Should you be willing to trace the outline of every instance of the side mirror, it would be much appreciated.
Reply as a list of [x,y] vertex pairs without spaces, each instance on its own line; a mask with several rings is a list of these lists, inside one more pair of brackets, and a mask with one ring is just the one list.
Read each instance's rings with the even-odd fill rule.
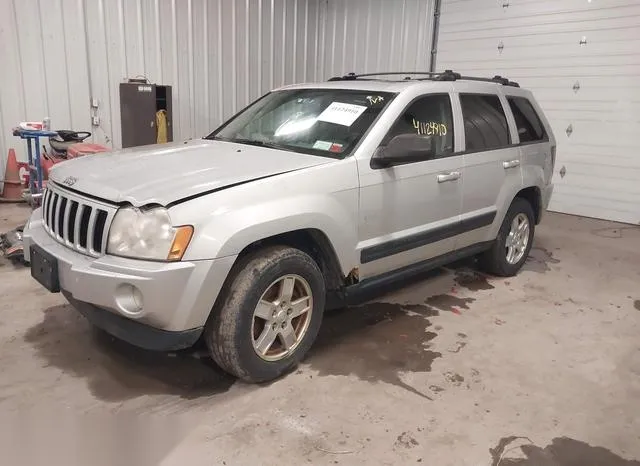
[[373,156],[371,160],[371,168],[375,169],[386,168],[396,165],[425,161],[434,158],[435,154],[435,141],[433,137],[414,134],[401,134],[392,138],[387,145],[378,149]]

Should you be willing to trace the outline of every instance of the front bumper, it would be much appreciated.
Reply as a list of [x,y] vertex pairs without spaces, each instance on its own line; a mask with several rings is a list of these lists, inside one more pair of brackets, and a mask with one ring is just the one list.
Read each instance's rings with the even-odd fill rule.
[[63,291],[65,297],[75,309],[79,311],[91,324],[122,340],[142,348],[159,351],[172,351],[191,347],[200,337],[203,327],[180,331],[169,331],[156,328],[118,315],[108,310],[97,307],[89,303],[76,300],[70,293]]
[[[213,260],[170,262],[156,262],[123,258],[107,255],[97,258],[86,256],[68,248],[51,237],[43,227],[41,209],[37,209],[32,216],[23,235],[25,259],[29,261],[29,247],[35,243],[57,259],[60,288],[69,301],[98,326],[108,331],[115,326],[107,324],[101,325],[104,319],[89,317],[101,311],[107,312],[136,324],[148,326],[160,332],[177,332],[194,331],[199,335],[227,276],[235,260],[235,255]],[[122,332],[110,331],[123,339]],[[134,344],[139,344],[129,338],[123,338]],[[132,290],[137,290],[134,300]]]

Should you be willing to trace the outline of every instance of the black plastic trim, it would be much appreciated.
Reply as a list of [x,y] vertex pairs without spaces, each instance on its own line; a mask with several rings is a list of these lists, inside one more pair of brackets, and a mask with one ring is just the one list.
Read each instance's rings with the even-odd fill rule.
[[446,254],[413,264],[363,280],[357,284],[347,287],[344,292],[343,297],[345,304],[355,304],[367,299],[371,293],[372,294],[389,284],[406,280],[416,275],[442,266],[460,259],[474,255],[485,251],[491,248],[493,241],[489,241],[475,244]]
[[413,249],[480,228],[493,224],[497,211],[493,211],[447,225],[386,242],[366,248],[361,251],[361,264],[370,262]]
[[173,351],[193,346],[202,334],[203,327],[196,328],[183,331],[169,331],[155,328],[136,321],[125,318],[105,309],[100,308],[86,302],[76,300],[71,294],[63,290],[62,293],[75,309],[79,311],[90,323],[112,335],[131,344],[145,349],[157,351]]

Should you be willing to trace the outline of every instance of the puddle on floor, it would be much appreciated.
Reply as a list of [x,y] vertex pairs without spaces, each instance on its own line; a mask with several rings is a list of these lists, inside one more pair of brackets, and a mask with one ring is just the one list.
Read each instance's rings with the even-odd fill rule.
[[431,324],[425,317],[438,316],[438,310],[426,305],[416,304],[370,303],[363,305],[326,313],[318,339],[312,348],[306,362],[321,375],[353,375],[362,380],[384,382],[401,387],[425,398],[430,398],[420,390],[404,383],[400,375],[404,372],[430,372],[434,359],[441,357],[441,353],[428,350],[425,345],[438,335],[428,330]]
[[546,249],[541,247],[533,247],[530,252],[522,268],[523,271],[530,271],[540,273],[544,273],[550,271],[551,269],[548,264],[555,264],[560,263],[560,260],[554,258],[552,253]]
[[456,270],[454,281],[460,286],[466,288],[471,291],[477,291],[494,289],[495,287],[488,282],[487,276],[477,271],[469,269],[463,269],[461,270]]
[[176,395],[186,399],[195,399],[225,392],[234,384],[235,379],[227,375],[207,357],[199,358],[199,348],[175,353],[166,353],[144,350],[112,337],[104,332],[93,328],[84,318],[69,305],[52,307],[44,312],[44,320],[27,331],[24,339],[36,349],[37,355],[49,365],[54,366],[73,376],[86,379],[92,394],[101,400],[118,402],[138,397],[157,394]]
[[[640,462],[625,459],[602,447],[595,447],[583,442],[566,437],[554,438],[551,444],[543,448],[536,446],[526,437],[511,436],[501,439],[496,447],[489,449],[492,459],[491,466],[629,466],[640,466]],[[519,446],[520,452],[516,451],[518,447],[509,446],[516,441],[524,443]]]
[[425,300],[426,304],[438,310],[443,311],[458,313],[460,309],[469,310],[469,304],[474,302],[476,298],[462,298],[447,294],[442,294],[438,295],[432,296]]

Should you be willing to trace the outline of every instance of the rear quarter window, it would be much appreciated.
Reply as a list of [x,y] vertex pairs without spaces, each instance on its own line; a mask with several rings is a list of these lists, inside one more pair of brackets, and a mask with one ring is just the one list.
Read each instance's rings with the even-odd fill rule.
[[520,143],[526,143],[544,141],[548,138],[541,120],[530,101],[523,97],[508,97],[507,99],[515,120],[520,141]]

